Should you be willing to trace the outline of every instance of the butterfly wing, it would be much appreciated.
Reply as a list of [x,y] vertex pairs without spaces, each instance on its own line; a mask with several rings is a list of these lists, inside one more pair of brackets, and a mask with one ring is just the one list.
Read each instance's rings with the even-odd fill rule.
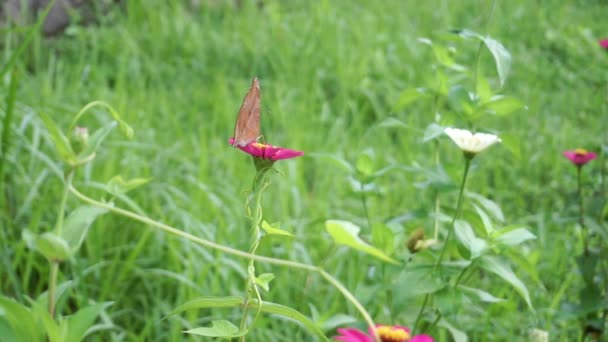
[[260,92],[258,79],[254,78],[251,86],[244,99],[238,114],[234,132],[234,139],[233,146],[244,146],[257,139],[260,135]]

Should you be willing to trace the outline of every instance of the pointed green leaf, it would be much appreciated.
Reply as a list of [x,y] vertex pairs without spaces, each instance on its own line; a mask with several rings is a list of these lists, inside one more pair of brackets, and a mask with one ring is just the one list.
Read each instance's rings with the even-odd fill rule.
[[380,122],[377,126],[384,128],[408,128],[409,126],[402,121],[396,118],[392,117],[388,117]]
[[0,319],[3,319],[11,329],[12,333],[17,339],[17,341],[31,341],[35,342],[39,341],[43,341],[44,332],[41,326],[37,322],[32,312],[26,307],[12,299],[0,295]]
[[491,53],[495,61],[497,72],[498,73],[501,87],[504,85],[509,74],[511,66],[511,56],[507,49],[498,41],[488,36],[481,38],[485,45]]
[[454,225],[455,232],[458,239],[467,249],[470,253],[470,259],[472,260],[478,258],[488,249],[488,245],[486,241],[475,236],[475,234],[471,226],[465,221],[457,220]]
[[71,212],[67,219],[65,220],[63,229],[62,230],[62,236],[70,247],[72,253],[75,253],[79,249],[85,238],[89,228],[96,218],[104,214],[108,211],[107,209],[89,205],[82,205]]
[[387,262],[395,264],[399,264],[398,262],[385,254],[380,250],[366,243],[358,236],[360,228],[348,221],[334,220],[328,220],[326,223],[326,229],[334,240],[336,244],[344,245],[368,254]]
[[418,297],[422,295],[434,293],[441,290],[447,286],[441,278],[439,272],[435,272],[432,267],[418,267],[414,268],[406,269],[400,272],[393,282],[392,286],[394,295],[400,302],[411,298]]
[[241,330],[236,326],[229,321],[225,320],[212,320],[211,323],[211,327],[201,327],[188,330],[183,332],[190,334],[209,337],[216,337],[231,338],[243,336],[247,334],[247,330]]
[[520,100],[513,97],[498,95],[500,96],[495,96],[490,99],[482,104],[480,109],[484,111],[489,112],[496,115],[507,115],[516,111],[527,108]]
[[257,285],[261,287],[266,291],[269,291],[269,284],[275,277],[275,275],[271,273],[264,273],[254,278]]
[[504,301],[504,299],[498,298],[487,292],[483,290],[476,288],[469,287],[462,285],[458,285],[458,289],[465,293],[473,295],[483,302],[491,303],[495,303]]
[[224,297],[202,297],[196,298],[185,303],[180,305],[168,314],[165,318],[169,316],[174,315],[181,312],[195,309],[208,308],[223,308],[238,307],[243,305],[244,301],[244,297],[234,296],[228,296]]
[[529,308],[534,311],[527,288],[523,282],[515,275],[509,266],[505,264],[496,257],[489,256],[485,256],[480,259],[479,265],[486,270],[495,274],[513,286],[515,289],[526,302]]
[[356,167],[357,171],[365,177],[371,175],[374,171],[374,158],[375,152],[371,149],[367,149],[360,154],[359,155],[356,162]]
[[[324,341],[328,341],[327,337],[324,334],[317,324],[316,324],[306,316],[299,312],[289,307],[274,303],[270,302],[263,301],[262,304],[261,311],[265,313],[276,314],[294,321],[301,324],[305,327],[311,332],[322,338]],[[258,308],[257,300],[251,303],[251,307]]]
[[149,182],[153,178],[137,178],[126,180],[124,180],[121,175],[117,175],[110,179],[107,184],[108,191],[116,195],[121,195],[126,193]]
[[419,99],[425,95],[426,91],[424,88],[409,88],[402,92],[393,107],[393,111],[398,112],[403,110],[413,102]]
[[62,261],[66,259],[70,256],[70,249],[66,241],[61,237],[51,232],[46,232],[36,237],[36,250],[39,252],[49,260],[52,261]]
[[46,127],[52,141],[56,149],[59,156],[62,160],[64,162],[71,165],[75,164],[77,160],[76,156],[71,147],[70,143],[68,139],[59,128],[51,118],[46,113],[40,112],[39,115]]
[[432,123],[426,127],[422,141],[423,143],[426,142],[433,140],[438,137],[442,136],[444,134],[445,128],[442,126],[435,123]]
[[63,332],[57,323],[49,313],[48,310],[48,306],[44,306],[37,302],[31,302],[31,309],[34,315],[41,321],[47,335],[49,342],[61,342],[65,341],[65,338]]
[[466,196],[472,199],[482,206],[492,217],[500,222],[504,222],[505,219],[502,211],[496,202],[493,201],[479,194],[471,192],[466,192]]
[[290,233],[289,232],[272,226],[265,221],[263,221],[261,227],[267,234],[272,235],[277,235],[288,236],[293,237],[294,235]]
[[112,304],[110,303],[97,303],[81,309],[75,313],[66,317],[68,329],[66,341],[81,341],[85,336],[88,330],[96,319],[106,307]]
[[526,241],[531,240],[537,237],[528,230],[529,229],[523,228],[515,228],[517,229],[509,230],[503,233],[503,230],[499,231],[497,235],[494,239],[494,241],[500,244],[511,246],[515,246],[520,244]]
[[382,250],[388,253],[392,253],[394,250],[394,245],[395,235],[393,231],[386,225],[381,223],[376,223],[372,225],[372,241],[374,245],[379,247]]

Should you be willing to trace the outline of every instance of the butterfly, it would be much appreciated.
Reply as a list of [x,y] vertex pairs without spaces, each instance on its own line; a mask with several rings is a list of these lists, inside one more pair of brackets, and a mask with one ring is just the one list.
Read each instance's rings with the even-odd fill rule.
[[258,79],[254,77],[250,88],[247,93],[239,110],[235,126],[232,146],[245,146],[253,141],[257,140],[260,135],[260,91]]

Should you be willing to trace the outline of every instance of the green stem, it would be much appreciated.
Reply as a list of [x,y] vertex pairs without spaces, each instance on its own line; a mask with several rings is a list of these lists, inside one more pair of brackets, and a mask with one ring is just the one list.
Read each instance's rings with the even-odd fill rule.
[[[441,250],[439,257],[433,267],[433,272],[437,271],[438,268],[443,258],[448,245],[452,237],[454,229],[455,222],[460,215],[462,208],[462,200],[463,196],[471,160],[475,156],[465,153],[465,165],[463,177],[461,183],[459,194],[458,196],[457,207],[449,227],[448,230],[448,234]],[[414,326],[414,333],[416,332],[417,326],[423,314],[429,299],[430,294],[426,294],[423,303],[419,312],[416,319]]]
[[[252,215],[251,240],[251,246],[249,250],[250,254],[255,255],[260,241],[260,225],[262,221],[262,210],[261,201],[263,192],[269,184],[266,181],[265,175],[268,169],[262,169],[257,172],[252,185],[253,201],[253,206],[248,208]],[[247,270],[248,277],[246,281],[246,297],[240,327],[241,331],[247,329],[247,322],[249,302],[253,299],[254,295],[258,302],[262,304],[262,299],[255,281],[255,260],[250,257]],[[254,319],[253,324],[259,315],[262,306],[259,305]],[[247,335],[243,335],[240,339],[241,341],[245,341]]]
[[462,208],[462,200],[469,170],[472,157],[465,154],[465,165],[464,172],[459,192],[456,211],[449,226],[448,235],[445,241],[439,256],[434,266],[434,271],[436,271],[441,263],[448,245],[453,234],[455,222],[460,215]]
[[581,231],[581,236],[583,241],[584,249],[584,254],[588,256],[588,239],[587,233],[585,229],[584,216],[584,208],[582,192],[582,179],[581,174],[582,166],[577,166],[577,193],[579,208],[579,223]]
[[[64,189],[61,199],[56,221],[55,230],[56,235],[60,236],[63,228],[66,204],[68,195],[72,186],[72,181],[74,173],[73,169],[68,170],[65,178]],[[48,294],[48,310],[50,315],[54,318],[56,302],[56,292],[58,273],[59,261],[55,260],[50,260],[51,265]]]
[[83,202],[99,207],[159,229],[169,234],[186,239],[201,246],[212,249],[241,258],[252,259],[256,261],[261,262],[319,273],[339,291],[359,312],[370,328],[375,331],[375,324],[371,317],[359,301],[337,280],[327,273],[320,267],[294,261],[279,259],[252,254],[203,239],[160,222],[158,222],[130,211],[116,207],[111,204],[98,201],[86,196],[70,185],[69,189],[72,194]]

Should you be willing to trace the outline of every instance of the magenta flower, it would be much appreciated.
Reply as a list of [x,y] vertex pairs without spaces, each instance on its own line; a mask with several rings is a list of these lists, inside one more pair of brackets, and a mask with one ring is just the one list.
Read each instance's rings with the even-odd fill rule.
[[599,45],[604,48],[607,49],[608,49],[608,39],[602,39],[600,40],[599,41]]
[[[434,342],[433,338],[428,335],[421,335],[411,336],[410,330],[406,327],[395,325],[396,326],[377,325],[376,328],[380,341],[385,342]],[[339,335],[334,337],[334,340],[345,342],[376,342],[372,335],[371,328],[369,334],[366,333],[357,329],[347,328],[339,328],[338,331]]]
[[[275,146],[268,144],[259,143],[255,141],[253,141],[244,146],[236,146],[241,150],[253,156],[254,157],[272,161],[287,159],[298,157],[304,154],[302,151],[293,150],[285,148]],[[228,141],[232,145],[234,142],[234,138],[232,138]]]
[[578,166],[582,166],[589,162],[597,157],[596,153],[592,152],[586,150],[581,148],[578,148],[572,151],[563,151],[563,155],[567,158],[574,164]]

